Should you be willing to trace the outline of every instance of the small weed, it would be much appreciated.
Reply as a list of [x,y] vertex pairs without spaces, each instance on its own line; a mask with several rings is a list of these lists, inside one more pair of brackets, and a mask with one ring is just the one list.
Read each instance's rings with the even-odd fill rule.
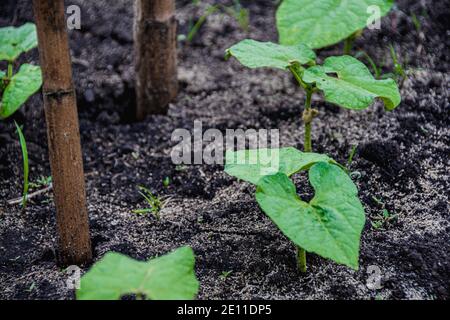
[[163,180],[163,185],[165,188],[169,187],[169,186],[171,182],[170,177],[165,177]]
[[377,66],[377,65],[371,57],[364,51],[360,51],[354,55],[357,58],[365,58],[370,65],[376,79],[380,79],[382,70],[380,69],[382,68]]
[[181,172],[185,171],[189,168],[187,166],[183,165],[177,165],[175,168],[176,171]]
[[389,49],[390,49],[390,53],[394,68],[392,73],[388,73],[381,76],[381,79],[386,79],[391,78],[395,79],[398,84],[400,88],[402,87],[404,82],[407,78],[407,74],[405,70],[405,66],[401,63],[400,62],[399,57],[395,49],[392,44],[390,44]]
[[384,202],[380,199],[374,196],[372,196],[373,201],[377,203],[378,205],[383,206],[384,206]]
[[354,145],[351,150],[348,158],[347,165],[346,167],[347,171],[349,170],[353,161],[353,159],[356,153],[358,146],[359,145]]
[[223,271],[219,277],[222,281],[224,281],[230,276],[233,271]]
[[131,154],[134,160],[138,160],[140,156],[139,152],[132,152]]
[[371,223],[372,227],[377,230],[384,230],[385,226],[390,222],[398,216],[395,214],[390,213],[387,209],[383,209],[381,213],[373,217]]
[[419,19],[416,15],[415,13],[411,13],[411,19],[414,25],[417,32],[420,33],[422,28],[422,27],[421,23]]
[[36,284],[34,281],[26,291],[30,293],[34,290],[35,290],[36,286]]
[[[191,19],[190,24],[189,31],[186,35],[182,34],[178,36],[178,41],[185,41],[191,43],[209,16],[217,12],[221,11],[230,16],[234,18],[238,23],[241,29],[248,33],[249,27],[249,10],[245,8],[241,5],[239,0],[234,0],[234,5],[230,6],[225,6],[220,4],[212,5],[208,6],[203,14],[194,24]],[[193,2],[193,4],[197,5],[201,2],[199,1]]]
[[31,182],[30,184],[30,188],[35,189],[39,189],[47,187],[49,187],[52,182],[52,176],[44,177],[46,176],[40,176],[35,182]]
[[165,203],[165,202],[161,200],[158,196],[153,195],[153,193],[148,189],[142,186],[139,186],[139,193],[145,200],[149,207],[142,209],[133,210],[133,213],[141,215],[145,215],[149,213],[153,215],[159,220],[160,218],[160,212],[163,207],[164,207]]
[[23,164],[23,193],[22,208],[25,209],[27,204],[28,199],[29,183],[29,162],[27,146],[25,138],[23,134],[22,130],[19,125],[15,122],[16,129],[19,137],[19,140],[22,152]]

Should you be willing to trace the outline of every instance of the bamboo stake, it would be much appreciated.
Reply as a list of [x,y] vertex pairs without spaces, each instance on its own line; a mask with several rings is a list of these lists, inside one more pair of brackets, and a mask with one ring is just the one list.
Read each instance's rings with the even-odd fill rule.
[[136,98],[137,102],[136,113],[137,120],[143,120],[147,114],[162,114],[166,113],[169,102],[175,98],[178,90],[177,71],[176,31],[177,27],[175,17],[175,0],[136,0],[135,9],[135,22],[134,27],[135,49],[136,89]]
[[82,157],[75,91],[72,80],[72,71],[64,12],[64,0],[33,0],[33,6],[38,35],[40,62],[43,74],[43,94],[49,146],[49,156],[52,173],[56,211],[57,228],[59,237],[59,254],[60,262],[64,265],[79,265],[89,262],[92,258],[92,254],[89,230]]

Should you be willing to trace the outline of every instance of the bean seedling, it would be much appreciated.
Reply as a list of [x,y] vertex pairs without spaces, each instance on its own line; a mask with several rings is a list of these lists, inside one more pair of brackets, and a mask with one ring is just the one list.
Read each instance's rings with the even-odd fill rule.
[[246,39],[228,49],[226,57],[234,57],[243,65],[250,68],[270,67],[285,70],[289,70],[306,93],[306,100],[303,118],[305,129],[304,152],[312,152],[311,133],[313,119],[318,116],[318,110],[311,108],[312,95],[317,92],[323,92],[325,101],[348,109],[363,110],[370,106],[376,98],[381,98],[387,110],[393,110],[401,103],[401,97],[396,82],[392,79],[376,80],[364,64],[351,56],[344,56],[328,57],[322,65],[316,65],[315,61],[316,55],[306,44],[300,44],[289,46],[281,45],[269,42],[262,42]]
[[[257,185],[256,200],[261,208],[290,240],[298,246],[297,258],[299,270],[306,273],[306,251],[311,252],[358,270],[359,243],[362,230],[365,223],[365,216],[364,209],[357,195],[357,188],[341,166],[328,156],[314,153],[304,153],[292,148],[268,149],[248,150],[226,153],[226,162],[225,171],[229,174],[240,179]],[[315,196],[309,203],[302,200],[297,194],[295,185],[288,177],[305,170],[309,171],[309,180],[315,191]]]
[[[8,27],[0,28],[0,61],[7,61],[7,72],[0,70],[0,120],[5,120],[11,116],[34,94],[38,91],[42,84],[42,77],[40,67],[29,64],[22,64],[18,72],[14,74],[14,64],[17,58],[23,53],[37,47],[37,36],[35,24],[27,23],[22,26],[17,28],[13,27]],[[28,177],[29,173],[28,153],[25,138],[21,129],[16,122],[16,127],[22,151],[24,172],[23,195],[22,207],[26,208],[29,185]]]
[[190,247],[182,247],[166,255],[152,259],[146,262],[138,261],[121,254],[112,252],[108,253],[98,262],[81,278],[80,287],[76,293],[77,300],[118,300],[127,295],[135,295],[137,299],[166,300],[187,300],[194,299],[197,294],[199,288],[199,284],[194,272],[195,258],[193,251]]
[[[323,92],[325,101],[348,109],[363,110],[370,106],[379,97],[387,110],[393,110],[401,103],[401,97],[396,83],[393,79],[376,80],[366,66],[358,60],[348,55],[326,58],[321,66],[316,64],[316,55],[312,49],[332,44],[362,28],[360,17],[349,23],[350,28],[344,31],[330,24],[340,20],[327,17],[329,7],[338,10],[331,15],[347,19],[348,10],[367,8],[365,1],[347,1],[341,6],[338,1],[305,1],[285,0],[277,13],[278,26],[281,42],[287,44],[278,44],[245,39],[227,50],[226,58],[234,57],[243,65],[250,68],[260,68],[267,67],[289,70],[306,93],[306,100],[303,114],[304,132],[304,153],[289,149],[267,150],[263,152],[277,152],[280,162],[277,172],[267,173],[267,168],[251,165],[236,165],[234,161],[235,153],[230,153],[225,170],[229,174],[257,185],[256,198],[261,208],[298,247],[298,264],[300,271],[306,272],[306,251],[314,252],[322,256],[356,269],[358,268],[359,240],[365,220],[364,210],[357,196],[357,189],[343,167],[333,163],[327,156],[312,153],[312,121],[320,112],[311,106],[313,93]],[[303,201],[297,196],[295,186],[288,177],[297,172],[308,168],[310,181],[316,192],[315,197],[308,203]],[[314,27],[315,33],[302,33],[306,38],[302,40],[298,33],[299,29],[308,28],[301,25],[306,21],[316,21],[310,17],[327,18],[323,23],[324,29]],[[244,157],[244,164],[247,156],[259,159],[260,151],[243,151],[239,156]],[[302,10],[303,15],[306,11],[308,16],[301,16],[296,8],[301,3],[312,8],[316,5],[318,10]],[[380,5],[387,2],[378,0]],[[340,31],[335,35],[334,30]]]

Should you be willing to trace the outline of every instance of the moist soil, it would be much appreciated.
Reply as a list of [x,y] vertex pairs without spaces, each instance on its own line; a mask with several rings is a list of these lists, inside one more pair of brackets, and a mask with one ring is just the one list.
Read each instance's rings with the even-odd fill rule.
[[[278,41],[275,26],[275,1],[241,1],[250,11],[250,31],[244,31],[235,20],[220,13],[211,15],[191,43],[179,42],[179,97],[169,106],[168,115],[150,116],[139,124],[130,121],[135,102],[134,85],[132,23],[132,1],[95,1],[72,0],[65,3],[79,5],[82,10],[82,29],[69,32],[77,92],[90,222],[95,261],[109,251],[117,251],[142,261],[184,245],[190,245],[197,255],[196,273],[201,283],[198,299],[448,299],[450,295],[449,145],[450,141],[448,92],[449,68],[448,44],[449,1],[401,0],[383,21],[381,30],[366,30],[355,44],[354,53],[363,50],[387,73],[394,69],[388,46],[392,43],[408,74],[401,90],[403,102],[394,112],[384,112],[381,102],[362,112],[346,110],[327,104],[318,95],[313,102],[321,113],[313,126],[313,144],[316,152],[326,153],[342,163],[346,162],[353,145],[359,145],[350,168],[367,216],[361,244],[360,269],[355,271],[313,254],[308,255],[308,274],[297,272],[294,246],[260,210],[254,199],[255,188],[224,173],[222,165],[196,165],[176,166],[171,162],[172,133],[176,128],[193,129],[194,120],[202,121],[204,129],[280,129],[281,146],[304,147],[301,114],[304,96],[288,73],[274,70],[248,70],[234,60],[224,61],[224,49],[247,37],[267,41]],[[23,125],[29,149],[32,181],[50,174],[42,97],[35,95],[12,119],[0,123],[0,299],[74,299],[74,292],[65,285],[68,276],[57,262],[55,210],[51,191],[33,198],[25,211],[6,202],[21,195],[22,162],[13,119]],[[33,20],[30,0],[2,0],[0,6],[0,26],[17,25]],[[177,1],[178,32],[185,34],[212,1],[203,1],[197,6],[190,1]],[[140,184],[167,200],[159,221],[152,216],[135,215],[132,210],[146,206],[137,189]],[[304,173],[294,177],[301,197],[309,198],[312,194]],[[342,44],[317,52],[320,58],[342,54]],[[387,209],[394,217],[377,229],[371,224]],[[20,59],[38,63],[37,49]],[[378,273],[382,278],[376,289],[369,285]],[[162,182],[167,176],[171,180],[167,188]],[[413,12],[421,24],[413,24]]]

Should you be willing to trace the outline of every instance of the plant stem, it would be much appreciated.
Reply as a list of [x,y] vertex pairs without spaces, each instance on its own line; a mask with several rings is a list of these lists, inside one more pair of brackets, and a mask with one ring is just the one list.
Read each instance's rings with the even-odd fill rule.
[[[311,138],[312,124],[312,120],[316,114],[316,110],[311,109],[311,105],[313,90],[309,88],[305,88],[306,92],[306,98],[305,107],[303,115],[303,118],[305,129],[304,152],[312,152],[312,143]],[[306,252],[302,247],[297,247],[297,262],[300,272],[306,273],[307,269],[306,262]]]
[[355,37],[351,36],[347,38],[346,37],[344,44],[344,55],[350,55],[352,47],[353,47],[354,38]]
[[10,62],[8,62],[7,78],[9,81],[12,78],[13,74],[13,64],[10,60]]
[[297,261],[300,272],[305,273],[306,273],[307,269],[306,262],[306,251],[300,247],[297,247]]
[[10,79],[11,80],[13,72],[13,64],[10,60],[8,63],[8,76],[7,74],[8,79]]
[[303,117],[305,129],[304,147],[304,151],[307,152],[312,152],[312,145],[311,138],[312,124],[311,126],[312,121],[312,117],[307,116],[311,114],[311,108],[312,90],[307,89],[306,92],[306,99],[304,117]]

